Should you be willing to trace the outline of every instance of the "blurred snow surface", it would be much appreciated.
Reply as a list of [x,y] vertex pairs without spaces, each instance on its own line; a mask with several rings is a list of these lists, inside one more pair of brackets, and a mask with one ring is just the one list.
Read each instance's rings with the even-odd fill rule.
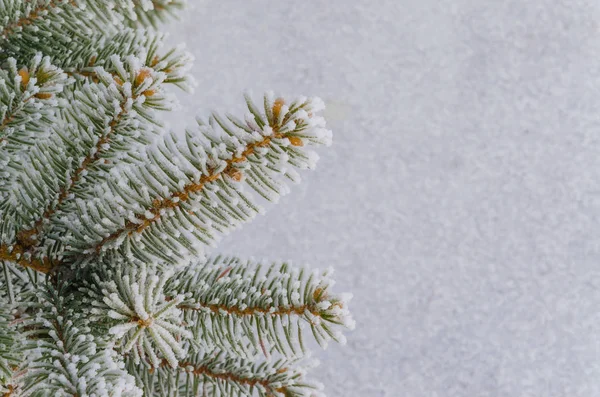
[[226,237],[218,250],[260,258],[289,259],[298,264],[336,268],[337,291],[353,291],[352,309],[358,325],[348,336],[348,346],[331,345],[326,351],[314,351],[322,365],[310,375],[325,383],[328,396],[405,396],[416,397],[477,396],[600,397],[600,18],[600,2],[594,0],[411,0],[193,1],[180,21],[169,25],[171,43],[185,42],[196,58],[193,72],[199,84],[194,95],[181,95],[182,110],[169,116],[170,128],[180,131],[211,109],[243,112],[242,91],[250,88],[258,98],[267,89],[286,95],[318,95],[326,101],[329,126],[334,132],[334,146],[322,152],[317,172],[303,174],[304,182],[252,223]]

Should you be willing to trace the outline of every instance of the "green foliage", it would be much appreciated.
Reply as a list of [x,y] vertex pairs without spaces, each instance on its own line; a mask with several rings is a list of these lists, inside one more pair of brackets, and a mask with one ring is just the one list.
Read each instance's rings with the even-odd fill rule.
[[37,54],[27,64],[19,69],[15,61],[11,59],[7,63],[5,69],[0,70],[0,164],[3,169],[16,159],[15,154],[23,150],[28,146],[45,136],[48,128],[52,122],[56,111],[57,101],[57,94],[61,93],[68,80],[63,71],[50,63],[50,58]]
[[11,312],[14,307],[7,300],[2,299],[0,309],[0,393],[4,393],[8,392],[7,386],[11,384],[14,370],[20,365],[22,358],[19,349],[22,343],[20,339],[20,335],[15,328],[11,326],[11,322],[15,320]]
[[216,397],[235,397],[248,396],[271,397],[277,396],[286,397],[310,397],[317,396],[318,392],[322,387],[319,383],[307,381],[305,377],[305,371],[316,364],[307,360],[301,361],[280,359],[269,361],[262,360],[252,361],[228,356],[225,352],[216,350],[212,351],[201,350],[188,355],[177,368],[162,366],[150,372],[130,363],[129,367],[140,381],[144,390],[150,391],[153,395],[167,397],[193,397],[197,396]]
[[158,275],[154,268],[148,269],[145,265],[125,268],[118,266],[116,270],[104,272],[102,279],[96,275],[95,280],[95,288],[89,290],[92,318],[99,322],[107,322],[111,326],[108,332],[117,343],[117,349],[122,353],[131,355],[138,366],[143,359],[154,367],[159,367],[163,358],[174,368],[179,364],[177,360],[185,354],[179,337],[191,337],[191,333],[181,325],[179,305],[184,296],[172,296],[167,300],[163,292],[164,284],[172,274],[166,273]]
[[[329,144],[331,139],[330,131],[324,128],[324,120],[315,114],[323,106],[317,99],[300,98],[286,106],[281,98],[276,101],[271,95],[265,95],[263,113],[248,99],[249,112],[244,121],[231,116],[226,119],[214,114],[207,123],[199,121],[199,132],[188,131],[183,140],[172,134],[166,136],[162,142],[141,153],[139,165],[124,169],[99,187],[96,200],[76,201],[77,210],[71,211],[63,224],[72,235],[68,243],[72,249],[67,255],[73,255],[76,262],[95,260],[98,254],[117,249],[124,256],[144,261],[175,263],[189,261],[190,255],[202,258],[206,246],[212,246],[220,235],[227,233],[252,219],[261,209],[250,193],[244,190],[245,185],[267,200],[274,201],[290,190],[284,180],[298,181],[299,177],[294,168],[305,169],[314,167],[317,155],[307,149],[310,145]],[[94,213],[103,215],[99,217],[89,216]],[[131,214],[126,219],[121,214]]]
[[214,114],[183,134],[167,132],[159,113],[176,108],[169,86],[189,91],[193,83],[188,73],[192,57],[179,48],[163,49],[156,26],[184,4],[180,0],[0,0],[0,392],[8,396],[297,396],[316,396],[320,387],[306,380],[306,340],[311,334],[323,348],[331,341],[345,342],[341,329],[355,326],[348,311],[349,295],[332,293],[331,271],[312,271],[285,263],[262,263],[218,256],[205,257],[220,238],[263,212],[261,201],[276,201],[290,190],[288,183],[300,181],[299,170],[314,169],[318,157],[311,148],[331,144],[331,135],[319,113],[325,105],[317,98],[284,99],[267,92],[259,107],[246,95],[247,113],[242,117]]
[[268,355],[267,351],[274,350],[287,357],[300,357],[306,352],[303,341],[304,329],[308,327],[321,346],[326,346],[331,339],[344,343],[345,339],[339,331],[333,328],[337,325],[353,329],[354,324],[348,313],[347,304],[350,297],[346,295],[338,296],[330,294],[331,281],[330,276],[331,270],[323,272],[295,268],[286,263],[263,264],[231,258],[215,257],[204,264],[188,267],[170,279],[166,286],[167,297],[184,295],[185,299],[180,306],[186,323],[191,324],[195,343],[206,349],[218,348],[245,358],[255,357],[259,352]]
[[19,393],[38,397],[55,396],[104,396],[117,395],[131,397],[142,395],[142,390],[136,387],[134,378],[124,370],[124,364],[108,342],[101,337],[93,334],[88,321],[72,296],[62,287],[54,287],[48,284],[43,284],[38,291],[35,301],[30,304],[35,314],[27,318],[22,326],[24,337],[28,339],[23,346],[27,357],[17,376]]

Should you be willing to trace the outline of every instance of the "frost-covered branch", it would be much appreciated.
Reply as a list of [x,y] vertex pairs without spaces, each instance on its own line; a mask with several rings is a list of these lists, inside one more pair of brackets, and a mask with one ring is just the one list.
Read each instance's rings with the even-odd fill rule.
[[5,299],[0,299],[0,393],[7,393],[14,389],[14,383],[13,375],[20,364],[22,359],[20,349],[22,341],[17,330],[11,323],[14,319],[11,313],[14,306]]
[[222,351],[202,351],[190,353],[176,368],[170,367],[167,362],[161,363],[159,368],[146,369],[145,373],[138,373],[145,368],[137,368],[136,373],[143,381],[145,390],[153,395],[160,396],[173,396],[190,397],[195,396],[232,397],[252,396],[263,397],[311,397],[320,395],[319,391],[323,387],[318,383],[305,380],[306,371],[315,365],[312,362],[280,359],[267,362],[263,360],[255,362],[233,357],[229,357]]
[[[86,36],[99,32],[110,35],[121,30],[124,22],[132,27],[153,26],[170,16],[184,4],[182,0],[0,0],[0,54],[16,54],[29,51],[33,48],[37,51],[59,53],[61,49],[69,49],[69,43],[86,40]],[[40,33],[44,39],[40,41]]]
[[[106,184],[101,199],[91,200],[79,204],[79,211],[72,213],[65,223],[75,237],[68,242],[79,259],[119,248],[124,255],[144,260],[169,262],[184,260],[190,255],[201,256],[205,245],[212,245],[220,234],[226,233],[251,219],[261,210],[252,197],[243,191],[244,184],[267,200],[274,201],[290,190],[283,178],[298,182],[299,176],[293,168],[314,168],[317,157],[315,153],[304,149],[308,145],[330,144],[332,134],[324,128],[324,120],[314,114],[322,108],[320,100],[301,98],[288,105],[282,100],[266,95],[263,114],[248,100],[249,112],[244,122],[230,115],[226,120],[215,114],[207,124],[200,122],[200,133],[188,132],[183,143],[173,135],[167,136],[162,144],[147,151],[142,159],[150,166],[125,168]],[[98,211],[107,215],[93,233],[88,233],[91,219],[89,213]],[[132,190],[129,186],[141,186]]]
[[208,348],[215,347],[243,357],[252,357],[260,352],[266,355],[273,349],[281,354],[291,357],[304,355],[303,328],[308,327],[319,343],[325,347],[331,339],[344,343],[345,337],[336,327],[354,328],[354,323],[348,311],[349,294],[334,295],[329,291],[334,282],[330,279],[331,270],[322,273],[317,270],[310,272],[301,268],[295,268],[285,263],[267,265],[233,258],[216,257],[203,265],[189,267],[171,278],[165,287],[167,296],[185,296],[185,300],[177,306],[183,311],[185,322],[191,324],[195,342]]
[[34,142],[46,136],[47,128],[51,125],[57,104],[56,96],[60,93],[67,82],[67,77],[61,70],[50,63],[50,58],[38,54],[30,60],[28,65],[19,68],[14,59],[8,59],[6,70],[0,69],[0,166],[4,167],[8,166],[8,157],[2,158],[2,153],[13,153]]
[[172,274],[168,273],[157,273],[156,269],[140,265],[139,268],[118,266],[115,270],[106,270],[95,277],[96,285],[87,288],[85,302],[89,302],[91,309],[91,318],[110,326],[108,332],[117,343],[118,350],[124,354],[131,354],[138,365],[142,360],[158,367],[163,359],[173,367],[178,366],[178,359],[184,356],[185,352],[180,341],[181,337],[190,339],[191,333],[182,324],[180,311],[176,306],[183,300],[183,296],[176,296],[169,300],[165,299],[163,288],[165,283]]
[[331,133],[318,113],[324,107],[321,99],[301,97],[291,101],[267,93],[260,108],[246,97],[248,112],[241,118],[214,114],[183,136],[166,132],[157,111],[172,110],[175,102],[166,90],[169,84],[186,90],[191,87],[190,57],[179,49],[161,50],[162,35],[151,29],[183,4],[183,0],[0,0],[0,392],[4,397],[97,396],[197,397],[218,396],[308,397],[318,395],[318,387],[304,379],[305,339],[310,332],[323,347],[331,340],[344,343],[343,329],[355,325],[348,311],[349,295],[332,293],[330,272],[309,271],[282,263],[265,264],[217,256],[206,262],[205,253],[218,239],[263,212],[260,204],[262,200],[276,201],[290,190],[287,183],[301,180],[297,170],[314,168],[318,157],[310,147],[331,144]]
[[29,340],[24,349],[28,357],[17,376],[20,386],[19,393],[26,396],[105,396],[142,397],[142,392],[135,384],[135,379],[124,370],[124,365],[105,340],[92,334],[89,325],[89,321],[82,316],[83,312],[75,310],[76,303],[63,287],[56,288],[48,284],[38,292],[39,302],[37,316],[28,318],[23,322],[24,334]]
[[157,28],[159,24],[176,17],[176,13],[184,7],[187,1],[185,0],[133,0],[134,8],[130,11],[129,16],[132,25],[152,26],[152,27]]
[[[86,82],[70,99],[72,107],[63,112],[63,124],[56,128],[51,139],[35,146],[20,162],[20,166],[12,165],[18,175],[9,199],[19,211],[20,229],[16,236],[17,252],[22,251],[36,257],[34,250],[44,242],[44,235],[49,234],[53,241],[60,241],[56,221],[49,221],[53,217],[60,218],[64,212],[69,210],[73,198],[84,197],[94,185],[104,180],[107,171],[112,165],[123,161],[133,153],[135,145],[147,145],[155,136],[154,130],[158,124],[153,115],[154,109],[170,109],[170,101],[165,95],[162,87],[169,74],[142,66],[142,62],[130,56],[125,63],[114,57],[110,61],[110,72],[98,66],[95,70],[100,80],[99,84]],[[155,63],[162,68],[169,64],[169,57]],[[180,76],[180,72],[174,68],[170,70],[171,76]],[[63,156],[58,155],[64,148],[68,149]],[[52,174],[55,178],[48,178],[43,175]],[[14,244],[12,240],[7,240],[7,244]],[[32,190],[31,186],[36,186],[38,190]]]

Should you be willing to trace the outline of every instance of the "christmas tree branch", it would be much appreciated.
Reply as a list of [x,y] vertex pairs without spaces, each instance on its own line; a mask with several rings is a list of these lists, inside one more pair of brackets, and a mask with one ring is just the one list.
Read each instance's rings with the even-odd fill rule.
[[185,359],[180,362],[178,368],[172,368],[165,360],[157,367],[149,368],[150,376],[141,376],[147,380],[147,389],[153,389],[154,394],[161,393],[160,395],[166,394],[165,385],[174,378],[179,378],[182,385],[190,383],[190,378],[196,379],[194,388],[190,389],[185,395],[211,395],[217,397],[234,397],[256,395],[260,397],[308,397],[321,388],[321,384],[305,381],[305,370],[315,365],[310,362],[304,362],[304,368],[300,370],[298,360],[289,360],[281,359],[270,361],[251,361],[228,356],[223,352],[218,350],[212,351],[190,351]]
[[38,292],[39,303],[31,305],[33,309],[37,309],[36,315],[26,318],[21,326],[27,339],[23,350],[27,356],[18,379],[23,385],[21,392],[25,395],[45,395],[70,395],[74,397],[88,395],[117,395],[133,397],[141,397],[142,391],[136,387],[134,378],[124,370],[124,365],[105,339],[93,335],[87,319],[82,316],[82,312],[75,310],[77,305],[73,296],[67,292],[67,286],[58,280],[57,285],[43,284]]
[[[127,102],[138,99],[135,94],[130,97],[124,96],[120,103],[116,113],[108,124],[108,129],[97,141],[92,150],[89,150],[87,155],[80,161],[79,167],[75,169],[67,184],[66,184],[59,190],[56,200],[48,203],[41,216],[35,221],[30,229],[23,230],[17,234],[17,243],[13,249],[10,256],[14,259],[17,254],[22,256],[25,252],[28,257],[33,257],[35,250],[42,241],[42,232],[45,222],[57,212],[61,207],[63,203],[72,193],[82,178],[82,175],[87,174],[89,168],[99,160],[106,148],[110,147],[109,142],[124,115],[129,111],[126,107]],[[46,273],[50,270],[49,265],[49,259],[44,256],[42,259],[34,259],[27,261],[23,259],[19,259],[16,263]],[[141,78],[137,75],[136,80],[141,84],[145,78],[150,75],[146,72],[141,71],[145,74]]]
[[287,135],[274,132],[273,137],[266,137],[258,142],[252,143],[246,146],[241,154],[226,161],[225,168],[218,172],[212,168],[207,175],[203,175],[198,182],[185,185],[181,191],[173,192],[169,198],[154,201],[152,207],[148,208],[142,213],[136,215],[135,221],[128,221],[123,228],[104,238],[95,248],[96,252],[100,253],[104,245],[109,242],[116,239],[124,233],[141,233],[147,228],[160,219],[165,209],[170,209],[178,207],[190,200],[193,194],[197,194],[203,190],[207,184],[225,176],[232,178],[239,181],[243,178],[242,172],[238,169],[234,167],[235,163],[246,161],[249,156],[254,153],[257,147],[264,147],[268,146],[273,138],[285,138]]
[[[201,266],[190,267],[169,280],[165,288],[167,297],[184,295],[186,299],[177,306],[183,313],[185,321],[195,325],[192,330],[196,342],[209,348],[215,347],[245,357],[250,357],[259,352],[267,356],[271,348],[287,356],[300,356],[304,350],[301,327],[308,325],[320,344],[325,345],[332,339],[344,343],[345,337],[331,326],[353,327],[354,323],[347,308],[349,298],[346,294],[332,295],[329,290],[333,283],[329,277],[329,272],[309,272],[291,267],[285,263],[266,266],[252,261],[244,261],[234,258],[216,257]],[[244,344],[243,339],[250,343]]]
[[13,377],[14,373],[18,368],[22,357],[20,350],[21,346],[18,331],[11,322],[13,321],[13,316],[11,312],[14,310],[14,305],[0,297],[0,393],[4,393],[10,395],[14,390],[14,385],[15,381]]
[[[105,171],[110,162],[106,157],[129,152],[131,144],[137,141],[146,145],[149,140],[148,133],[142,134],[138,133],[147,129],[148,120],[152,120],[151,108],[168,109],[168,104],[161,87],[168,75],[140,65],[142,61],[127,60],[127,65],[122,64],[117,58],[113,57],[110,63],[110,72],[98,67],[94,70],[101,82],[90,83],[83,87],[87,93],[71,100],[75,104],[74,108],[64,112],[69,128],[60,131],[56,129],[57,137],[48,144],[38,145],[35,150],[29,153],[32,162],[51,155],[55,147],[65,143],[78,142],[79,146],[71,155],[58,159],[59,163],[48,170],[56,173],[61,183],[43,187],[48,193],[55,192],[55,198],[44,197],[44,205],[32,208],[31,220],[25,224],[31,225],[17,233],[17,244],[30,256],[35,256],[37,251],[47,251],[38,249],[44,242],[44,236],[54,232],[56,225],[50,219],[67,209],[73,198],[82,195],[95,186],[93,182],[97,178],[103,179]],[[27,185],[39,183],[36,175],[33,179],[21,181],[23,195],[30,195]],[[155,64],[160,70],[169,64],[178,65],[177,61],[167,57],[159,60]],[[174,77],[181,73],[174,67],[170,72]],[[66,168],[72,170],[67,178],[62,170]],[[58,266],[61,262],[53,257],[53,263]],[[113,138],[118,138],[118,145],[113,144]],[[15,197],[14,202],[23,201],[20,197]],[[48,270],[33,263],[37,269]],[[104,109],[104,113],[98,113],[99,109]],[[24,165],[31,160],[24,159]],[[98,98],[104,98],[97,104]],[[42,182],[48,179],[39,178]],[[87,139],[81,139],[87,135]]]
[[[265,109],[263,114],[248,100],[249,112],[244,122],[228,115],[230,123],[214,114],[208,126],[200,121],[200,134],[187,133],[185,143],[179,143],[176,136],[168,135],[162,143],[143,154],[144,160],[154,167],[135,167],[125,170],[124,177],[105,184],[102,195],[115,198],[98,208],[91,206],[81,208],[87,212],[98,211],[108,214],[100,232],[104,235],[101,239],[95,234],[68,243],[90,258],[100,255],[111,249],[122,247],[138,259],[172,261],[174,256],[185,260],[188,253],[195,256],[202,255],[201,245],[210,244],[216,239],[218,233],[224,233],[249,220],[261,210],[242,189],[244,182],[262,197],[275,201],[290,188],[280,180],[286,177],[294,182],[300,178],[293,168],[314,168],[317,156],[304,148],[309,145],[329,144],[331,138],[330,131],[324,129],[324,120],[314,114],[322,107],[318,100],[301,98],[287,106],[282,99],[275,100],[268,95],[265,99]],[[73,231],[80,234],[87,220],[75,212],[65,227],[78,229]],[[185,224],[187,232],[177,234],[179,238],[165,238],[165,228],[174,230]],[[145,251],[135,247],[140,240],[144,241]],[[132,190],[127,186],[145,186],[145,190]],[[125,220],[121,214],[128,214]],[[96,241],[91,248],[90,241]]]
[[[234,372],[220,371],[216,370],[214,365],[206,364],[195,364],[191,362],[181,362],[178,366],[186,372],[205,379],[208,378],[210,382],[214,382],[235,383],[244,388],[262,388],[266,393],[266,397],[274,397],[278,393],[288,397],[289,392],[287,387],[275,385],[273,380],[268,377],[262,378],[251,376],[244,376]],[[287,368],[281,368],[279,373],[287,372]],[[168,364],[165,360],[161,365],[164,366]]]
[[[93,164],[98,161],[103,152],[105,147],[109,144],[111,137],[114,133],[116,127],[123,116],[126,113],[125,106],[129,98],[125,98],[119,105],[119,110],[114,119],[108,123],[109,130],[97,142],[93,150],[81,161],[81,165],[75,170],[69,184],[65,186],[58,192],[58,196],[54,204],[47,206],[43,214],[34,224],[33,228],[19,233],[19,239],[23,242],[32,240],[32,236],[37,235],[40,233],[45,222],[61,207],[63,203],[69,196],[82,177],[82,174],[87,173],[88,168]],[[40,243],[41,239],[39,235],[37,239]],[[135,100],[135,96],[131,99]]]
[[[7,70],[0,70],[0,132],[0,150],[15,152],[23,146],[43,137],[47,128],[51,124],[49,120],[53,111],[52,107],[56,105],[55,97],[63,90],[63,86],[68,83],[67,77],[62,70],[52,65],[48,57],[43,57],[39,53],[29,61],[28,65],[18,69],[15,59],[9,59],[7,63]],[[34,114],[40,115],[34,118]],[[10,140],[15,141],[12,145]]]
[[0,34],[1,42],[8,39],[8,37],[16,32],[20,28],[30,25],[39,20],[51,10],[57,7],[65,4],[69,4],[75,7],[77,6],[73,0],[69,1],[51,0],[31,9],[27,15],[21,17],[15,21],[4,26]]

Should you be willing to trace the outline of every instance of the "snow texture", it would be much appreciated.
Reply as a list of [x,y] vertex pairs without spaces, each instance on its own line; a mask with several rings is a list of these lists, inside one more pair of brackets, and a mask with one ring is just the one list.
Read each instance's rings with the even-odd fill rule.
[[328,396],[406,396],[417,397],[466,396],[600,396],[600,72],[600,3],[596,0],[418,0],[192,1],[180,22],[171,25],[171,43],[185,41],[197,60],[193,72],[199,84],[193,97],[182,94],[182,110],[168,117],[175,131],[193,123],[194,115],[212,110],[243,111],[242,90],[252,88],[258,101],[263,90],[273,89],[280,94],[318,95],[326,101],[328,125],[334,132],[334,146],[323,151],[316,172],[302,172],[304,182],[253,223],[227,237],[220,246],[225,252],[336,267],[337,291],[353,291],[352,310],[358,326],[348,336],[348,346],[331,345],[326,352],[315,352],[322,366],[311,374],[325,384]]

